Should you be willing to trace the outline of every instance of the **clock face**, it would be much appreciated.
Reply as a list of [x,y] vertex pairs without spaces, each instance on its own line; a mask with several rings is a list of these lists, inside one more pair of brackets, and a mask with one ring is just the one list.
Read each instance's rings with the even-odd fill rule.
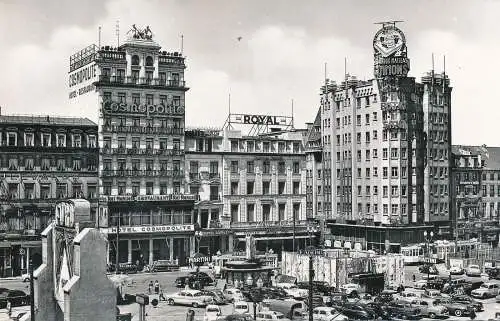
[[388,57],[400,52],[404,47],[405,43],[405,39],[404,35],[401,30],[394,27],[386,28],[381,29],[375,36],[374,41],[374,48],[376,53],[380,53],[384,57]]

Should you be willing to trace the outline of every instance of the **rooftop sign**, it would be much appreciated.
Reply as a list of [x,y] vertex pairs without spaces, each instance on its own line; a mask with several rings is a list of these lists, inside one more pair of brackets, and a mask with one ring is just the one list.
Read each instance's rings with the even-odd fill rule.
[[197,199],[196,195],[190,194],[169,194],[167,195],[139,195],[135,196],[131,195],[125,195],[105,196],[101,197],[101,201],[108,202],[124,202],[137,201],[139,202],[150,201],[194,201]]
[[410,68],[410,62],[407,56],[407,51],[405,35],[400,29],[395,26],[395,22],[384,22],[381,29],[376,33],[373,41],[374,55],[374,74],[376,78],[393,77],[406,77]]

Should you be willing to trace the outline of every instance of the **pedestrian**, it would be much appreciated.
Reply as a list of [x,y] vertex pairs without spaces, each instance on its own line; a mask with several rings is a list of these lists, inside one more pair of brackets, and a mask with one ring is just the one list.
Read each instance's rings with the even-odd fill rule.
[[416,276],[417,275],[413,274],[413,282],[416,282]]
[[163,292],[163,290],[160,286],[160,290],[159,301],[165,301],[166,299]]
[[155,280],[154,286],[155,294],[159,294],[160,286],[158,280]]
[[469,316],[471,320],[474,320],[476,317],[476,313],[474,309],[472,309]]
[[152,294],[153,290],[153,285],[154,287],[153,281],[150,281],[148,287],[148,293],[151,294]]

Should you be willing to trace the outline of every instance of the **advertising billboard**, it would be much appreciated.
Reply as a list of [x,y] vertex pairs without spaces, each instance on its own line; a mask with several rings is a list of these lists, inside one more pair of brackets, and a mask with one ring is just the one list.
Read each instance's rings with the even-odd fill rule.
[[395,77],[406,77],[410,68],[410,61],[407,56],[406,38],[403,32],[395,26],[395,23],[383,23],[382,29],[379,30],[376,34],[373,41],[374,55],[374,75],[376,78]]

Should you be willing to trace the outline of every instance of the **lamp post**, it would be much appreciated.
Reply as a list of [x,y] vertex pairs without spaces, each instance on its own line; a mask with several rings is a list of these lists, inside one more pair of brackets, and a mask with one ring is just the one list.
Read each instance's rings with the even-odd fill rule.
[[[429,234],[427,231],[424,231],[424,238],[426,242],[428,261],[429,265],[431,263],[430,254],[430,248],[429,244],[431,241],[434,235],[435,234],[431,231]],[[430,274],[430,265],[428,268],[428,276],[427,280],[429,280]]]
[[309,321],[313,321],[313,304],[312,306],[313,298],[313,282],[314,276],[313,263],[314,245],[313,247],[312,237],[313,233],[316,233],[316,229],[313,225],[308,225],[307,230],[309,238],[309,242],[310,246],[309,246],[307,251],[309,255],[309,282],[308,293],[309,309],[308,313],[309,317]]
[[195,234],[196,242],[197,240],[196,252],[199,253],[200,244],[201,238],[203,235],[202,231],[196,231]]

